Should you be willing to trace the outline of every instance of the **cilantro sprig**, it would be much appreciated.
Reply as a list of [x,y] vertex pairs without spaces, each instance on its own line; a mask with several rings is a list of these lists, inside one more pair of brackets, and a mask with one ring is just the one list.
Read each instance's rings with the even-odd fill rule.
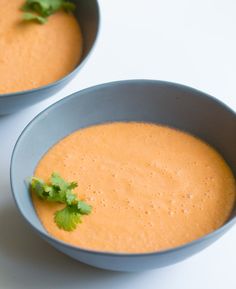
[[66,231],[73,231],[81,221],[81,215],[87,215],[91,213],[92,207],[83,200],[79,200],[72,190],[78,186],[76,182],[67,182],[63,179],[56,173],[52,173],[49,183],[46,183],[42,180],[36,177],[32,177],[30,183],[30,188],[31,192],[35,193],[41,200],[51,202],[61,203],[66,205],[63,209],[56,211],[54,215],[54,220],[58,227]]
[[26,21],[36,21],[42,24],[46,23],[48,19],[49,16],[55,13],[60,10],[64,10],[67,12],[73,12],[75,9],[75,4],[67,0],[26,0],[24,6],[23,4],[22,9],[25,13],[23,15],[23,19]]

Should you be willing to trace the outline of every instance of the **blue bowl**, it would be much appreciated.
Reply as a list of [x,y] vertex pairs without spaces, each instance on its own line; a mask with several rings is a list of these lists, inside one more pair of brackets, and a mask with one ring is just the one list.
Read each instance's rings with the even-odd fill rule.
[[80,25],[82,31],[83,39],[83,53],[80,62],[71,72],[64,77],[57,81],[41,87],[30,90],[23,91],[12,93],[4,94],[0,94],[0,115],[3,115],[15,112],[48,98],[52,95],[57,92],[65,86],[69,81],[73,79],[78,72],[83,66],[87,60],[90,53],[95,44],[97,38],[99,27],[99,11],[98,4],[96,0],[74,0],[76,7],[75,15]]
[[104,84],[83,90],[65,98],[49,107],[32,120],[30,124],[24,129],[15,146],[11,162],[11,183],[13,195],[18,208],[25,219],[39,235],[57,249],[77,260],[93,266],[110,270],[127,271],[145,270],[164,266],[178,262],[202,250],[220,237],[236,222],[235,209],[230,218],[222,227],[207,235],[197,240],[173,249],[150,253],[132,254],[125,254],[87,250],[82,248],[73,246],[56,239],[48,234],[40,222],[34,209],[31,198],[24,181],[27,177],[32,176],[37,163],[50,147],[69,134],[81,128],[100,123],[116,121],[137,121],[157,123],[174,127],[186,131],[199,137],[213,146],[221,153],[236,175],[236,114],[222,103],[200,91],[181,85],[167,82],[147,80],[131,80]]

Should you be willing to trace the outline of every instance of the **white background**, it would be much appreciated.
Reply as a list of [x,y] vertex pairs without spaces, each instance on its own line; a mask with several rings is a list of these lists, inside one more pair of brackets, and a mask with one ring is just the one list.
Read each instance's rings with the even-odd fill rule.
[[113,273],[95,269],[79,263],[59,253],[34,234],[18,213],[11,196],[9,181],[9,165],[11,153],[15,142],[20,133],[27,123],[39,112],[50,104],[73,92],[89,86],[114,80],[138,78],[146,78],[167,80],[186,84],[204,91],[218,98],[236,110],[236,15],[236,0],[99,0],[100,4],[102,20],[99,39],[95,49],[86,65],[74,80],[63,90],[46,101],[13,115],[0,117],[0,288],[7,289],[49,288],[55,289],[70,288],[88,289],[92,288],[101,289],[131,288],[192,289],[223,289],[236,289],[236,226],[218,241],[201,253],[179,264],[161,269],[139,273]]

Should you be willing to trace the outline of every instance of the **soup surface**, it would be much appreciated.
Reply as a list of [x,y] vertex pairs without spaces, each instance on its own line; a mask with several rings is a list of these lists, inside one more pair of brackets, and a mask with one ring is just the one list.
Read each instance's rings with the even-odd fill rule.
[[236,189],[234,177],[228,166],[220,155],[212,148],[202,141],[186,133],[167,127],[152,124],[128,122],[98,125],[79,130],[68,136],[52,147],[40,161],[35,172],[35,176],[48,180],[52,172],[58,172],[65,180],[78,182],[77,194],[93,207],[92,214],[83,217],[82,223],[78,225],[76,230],[69,233],[58,228],[53,219],[54,212],[61,208],[61,204],[49,203],[40,200],[33,194],[33,201],[38,215],[47,231],[55,237],[71,244],[94,250],[120,252],[147,252],[165,249],[183,244],[198,238],[214,230],[223,224],[230,215],[235,201]]
[[22,21],[22,17],[23,13],[20,9],[25,1],[23,0],[1,0],[1,6],[4,11],[1,18],[0,23],[0,94],[9,93],[31,89],[46,85],[59,79],[68,74],[79,62],[82,52],[82,38],[79,24],[73,15],[62,11],[56,13],[48,18],[48,22],[43,25],[32,22],[26,22]]

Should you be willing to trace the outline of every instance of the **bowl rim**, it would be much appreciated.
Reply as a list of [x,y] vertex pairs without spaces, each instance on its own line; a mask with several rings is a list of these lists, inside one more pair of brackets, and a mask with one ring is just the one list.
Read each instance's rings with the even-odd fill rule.
[[99,2],[98,0],[95,0],[95,2],[97,13],[97,27],[95,37],[91,47],[87,54],[83,59],[83,60],[78,63],[71,71],[64,76],[57,80],[47,84],[35,88],[23,90],[19,91],[0,94],[0,99],[4,98],[15,97],[22,95],[28,94],[32,93],[32,94],[41,90],[45,90],[51,87],[60,85],[62,83],[67,80],[71,79],[71,77],[75,75],[83,66],[87,61],[89,56],[91,55],[94,50],[94,48],[97,44],[99,36],[101,32],[101,13],[100,9]]
[[[25,214],[18,201],[15,193],[13,181],[15,154],[20,142],[24,135],[36,121],[38,121],[43,114],[48,114],[51,110],[75,97],[78,97],[82,94],[89,92],[98,90],[116,85],[131,84],[153,84],[171,86],[178,89],[179,88],[197,94],[197,97],[205,98],[220,106],[236,117],[236,112],[220,100],[206,93],[192,87],[178,83],[160,80],[148,79],[131,79],[127,80],[122,80],[104,83],[89,87],[71,94],[47,107],[33,118],[25,127],[19,136],[14,146],[10,162],[10,177],[11,193],[16,205],[22,216],[31,227],[33,229],[44,238],[51,242],[68,248],[72,250],[76,250],[85,253],[98,255],[118,257],[141,257],[153,255],[157,255],[158,256],[186,249],[193,246],[198,243],[203,243],[212,238],[223,235],[224,231],[230,229],[236,222],[236,215],[232,217],[232,219],[227,221],[217,229],[199,238],[179,246],[169,248],[157,251],[135,253],[123,252],[102,251],[84,248],[82,247],[73,245],[58,239],[49,234],[43,226],[43,230],[42,230],[33,224],[28,216]],[[40,220],[36,214],[37,218]]]

